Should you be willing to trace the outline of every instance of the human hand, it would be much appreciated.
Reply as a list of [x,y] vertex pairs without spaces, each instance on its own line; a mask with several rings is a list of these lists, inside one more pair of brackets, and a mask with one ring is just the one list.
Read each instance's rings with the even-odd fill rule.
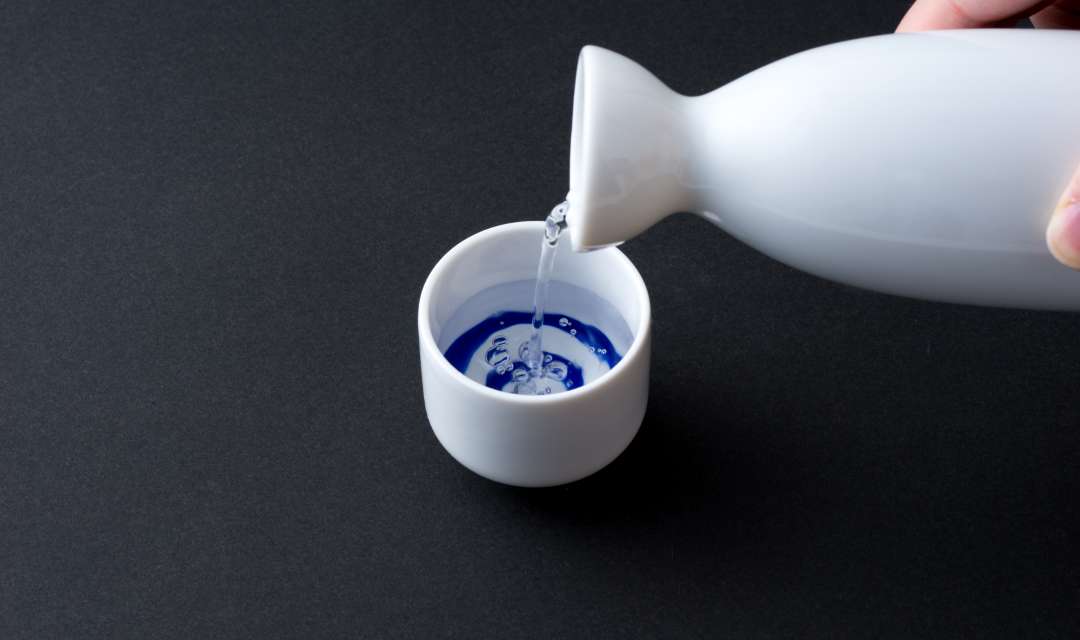
[[[897,28],[897,32],[984,27],[1010,27],[1019,19],[1028,17],[1035,26],[1041,28],[1080,29],[1080,0],[925,0],[917,0],[908,11]],[[1047,244],[1052,254],[1062,263],[1074,269],[1080,269],[1080,169],[1078,169],[1060,200],[1047,229]]]

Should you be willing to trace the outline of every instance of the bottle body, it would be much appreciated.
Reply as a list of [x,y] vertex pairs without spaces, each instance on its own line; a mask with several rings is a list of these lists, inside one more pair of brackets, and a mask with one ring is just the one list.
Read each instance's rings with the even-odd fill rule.
[[623,241],[677,210],[699,213],[750,245],[794,267],[841,282],[901,295],[964,303],[1041,308],[1080,309],[1080,275],[1055,262],[1045,245],[1045,229],[1057,199],[1080,160],[1080,117],[1073,106],[1080,97],[1080,69],[1072,68],[1080,57],[1080,33],[994,30],[888,35],[830,45],[780,60],[701,97],[678,96],[649,75],[618,68],[603,50],[584,51],[575,98],[569,225],[576,249]]

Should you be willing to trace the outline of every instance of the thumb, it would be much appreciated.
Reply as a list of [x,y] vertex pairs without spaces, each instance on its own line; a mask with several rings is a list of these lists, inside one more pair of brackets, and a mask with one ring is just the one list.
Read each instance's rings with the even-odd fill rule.
[[1047,242],[1049,250],[1057,260],[1069,267],[1080,270],[1080,169],[1074,175],[1050,221],[1047,230]]

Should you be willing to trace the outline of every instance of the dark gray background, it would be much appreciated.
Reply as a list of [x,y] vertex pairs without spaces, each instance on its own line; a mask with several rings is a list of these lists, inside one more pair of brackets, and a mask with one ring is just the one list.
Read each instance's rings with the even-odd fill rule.
[[438,446],[425,420],[419,385],[414,308],[426,272],[452,244],[489,225],[541,217],[565,193],[571,92],[577,49],[592,42],[630,55],[683,93],[703,92],[784,55],[836,40],[890,31],[904,11],[905,2],[597,2],[572,6],[493,2],[315,4],[22,4],[3,7],[0,44],[0,638],[418,637],[1076,637],[1080,616],[1079,345],[1076,315],[971,308],[911,301],[838,286],[785,268],[690,216],[676,216],[624,246],[650,285],[656,320],[651,404],[642,432],[622,458],[590,479],[555,490],[518,490],[489,483],[459,466]]

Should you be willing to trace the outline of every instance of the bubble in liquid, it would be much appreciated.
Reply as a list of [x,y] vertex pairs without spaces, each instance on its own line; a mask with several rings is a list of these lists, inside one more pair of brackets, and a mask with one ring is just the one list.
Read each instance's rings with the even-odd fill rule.
[[558,322],[560,327],[566,327],[570,325],[571,323],[568,318],[564,317],[561,317]]
[[555,380],[562,381],[566,378],[567,370],[565,364],[558,362],[552,362],[543,368],[543,374],[544,376]]
[[485,354],[485,359],[488,364],[493,367],[498,367],[508,362],[510,358],[508,351],[501,345],[488,349]]
[[536,395],[537,392],[536,387],[532,379],[527,379],[527,382],[515,383],[513,387],[513,391],[515,394],[528,395]]
[[513,310],[491,315],[452,344],[445,355],[454,367],[475,381],[503,392],[535,395],[558,394],[588,384],[608,371],[619,359],[617,348],[613,349],[606,336],[591,325],[555,311],[547,316],[545,335],[553,339],[542,352],[530,338],[532,334],[530,322],[536,315],[525,310]]

